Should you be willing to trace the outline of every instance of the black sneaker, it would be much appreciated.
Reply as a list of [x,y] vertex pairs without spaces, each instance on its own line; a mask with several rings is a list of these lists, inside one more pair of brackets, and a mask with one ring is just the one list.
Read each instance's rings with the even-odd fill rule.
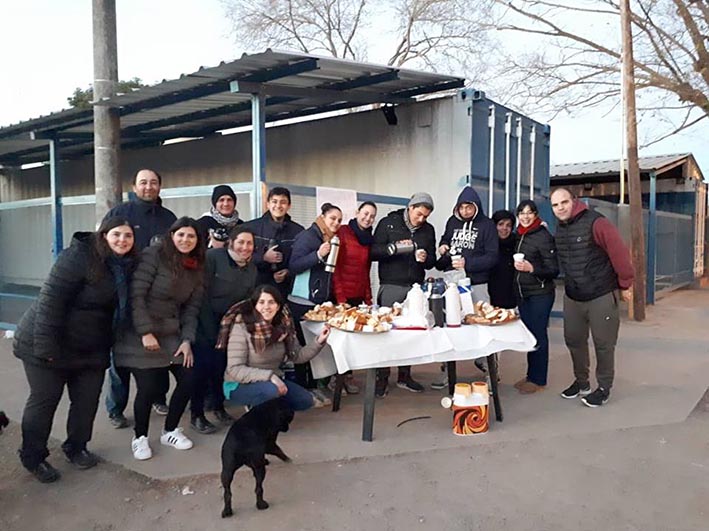
[[129,426],[129,422],[123,414],[119,413],[114,415],[109,415],[109,421],[115,429],[120,429],[125,428]]
[[609,399],[610,395],[610,391],[600,387],[599,386],[596,390],[581,399],[581,400],[586,406],[594,408],[599,407],[605,404]]
[[397,381],[397,387],[411,391],[411,392],[420,393],[424,391],[424,386],[414,380],[410,375],[404,378]]
[[74,465],[76,468],[84,470],[91,468],[97,465],[99,461],[98,457],[84,448],[84,449],[78,451],[71,454],[65,454],[67,461]]
[[220,422],[226,424],[234,422],[235,419],[228,413],[223,409],[212,410],[216,419]]
[[199,433],[204,434],[209,434],[213,433],[217,431],[217,427],[211,423],[202,415],[193,417],[192,417],[190,425],[192,429]]
[[376,381],[375,388],[375,396],[378,398],[384,398],[388,393],[388,380],[382,379]]
[[590,386],[582,389],[576,381],[568,387],[568,388],[561,392],[561,397],[567,399],[573,399],[579,396],[585,396],[590,394],[591,392]]
[[30,471],[40,482],[45,483],[51,483],[56,481],[60,478],[60,474],[52,465],[45,461],[42,461],[39,465]]

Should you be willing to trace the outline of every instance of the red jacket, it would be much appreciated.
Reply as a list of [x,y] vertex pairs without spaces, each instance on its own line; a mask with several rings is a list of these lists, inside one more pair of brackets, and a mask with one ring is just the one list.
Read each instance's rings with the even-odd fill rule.
[[363,298],[367,304],[371,304],[372,300],[370,276],[371,261],[370,254],[370,247],[360,244],[353,230],[347,225],[342,225],[337,234],[340,239],[340,248],[335,271],[333,275],[333,290],[337,303],[343,303],[352,298]]

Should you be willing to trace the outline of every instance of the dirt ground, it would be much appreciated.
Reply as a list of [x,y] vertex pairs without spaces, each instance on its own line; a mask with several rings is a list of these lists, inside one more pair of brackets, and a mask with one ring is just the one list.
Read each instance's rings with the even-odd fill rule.
[[479,446],[471,449],[453,449],[317,464],[279,464],[269,467],[264,491],[271,507],[266,511],[256,510],[252,477],[245,469],[238,472],[234,482],[235,514],[231,519],[221,519],[221,490],[217,475],[165,481],[154,480],[106,462],[89,471],[74,470],[54,456],[63,476],[60,482],[48,486],[37,483],[22,470],[15,454],[20,439],[17,423],[0,436],[0,529],[7,531],[53,530],[126,531],[153,529],[188,530],[266,529],[339,530],[393,530],[416,529],[479,530],[697,530],[709,528],[709,400],[706,395],[693,414],[683,423],[586,435]]

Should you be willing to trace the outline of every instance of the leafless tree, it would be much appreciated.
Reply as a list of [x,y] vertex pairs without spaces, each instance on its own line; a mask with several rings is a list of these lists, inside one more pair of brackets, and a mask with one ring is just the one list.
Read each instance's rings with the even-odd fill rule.
[[[620,43],[620,7],[617,0],[495,0],[499,8],[496,25],[499,30],[518,32],[534,38],[526,41],[535,44],[530,51],[508,56],[507,71],[519,105],[519,97],[527,98],[521,105],[527,108],[534,106],[556,113],[569,112],[610,102],[614,105],[619,102],[621,58]],[[705,0],[632,0],[632,17],[635,58],[634,62],[640,112],[667,123],[666,131],[655,135],[651,143],[659,141],[709,117],[709,3]]]
[[480,51],[486,49],[487,32],[481,29],[483,21],[487,20],[493,0],[480,0],[474,3],[457,0],[222,0],[227,15],[233,23],[233,33],[237,44],[246,49],[261,49],[267,47],[293,49],[307,53],[317,53],[355,60],[367,60],[374,55],[378,60],[392,66],[425,67],[432,70],[453,72],[474,77],[480,63],[489,56]]

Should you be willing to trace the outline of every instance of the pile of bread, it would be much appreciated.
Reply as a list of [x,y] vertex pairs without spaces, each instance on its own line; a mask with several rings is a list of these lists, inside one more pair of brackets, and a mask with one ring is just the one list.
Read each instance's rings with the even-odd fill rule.
[[304,314],[303,319],[310,321],[325,322],[337,314],[345,311],[351,308],[349,304],[341,304],[336,306],[331,302],[326,302],[316,306]]
[[388,332],[392,327],[392,320],[395,310],[387,307],[381,307],[375,310],[367,306],[361,306],[356,308],[350,308],[336,314],[328,320],[328,324],[333,327],[344,331],[370,333],[375,333]]
[[464,317],[464,324],[498,325],[517,320],[519,317],[515,309],[509,309],[499,308],[483,301],[479,301],[475,303],[475,314],[469,314]]

